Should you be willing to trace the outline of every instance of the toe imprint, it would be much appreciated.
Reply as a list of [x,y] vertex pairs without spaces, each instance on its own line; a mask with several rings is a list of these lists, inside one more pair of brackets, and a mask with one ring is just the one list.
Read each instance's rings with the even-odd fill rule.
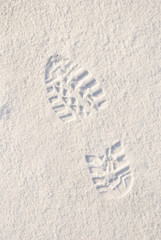
[[89,72],[71,61],[71,60],[62,57],[58,55],[53,55],[55,56],[50,57],[47,63],[45,71],[45,80],[48,97],[49,101],[51,104],[54,111],[62,121],[67,122],[90,115],[94,111],[98,111],[102,108],[106,106],[106,99],[104,93],[102,89],[98,83]]

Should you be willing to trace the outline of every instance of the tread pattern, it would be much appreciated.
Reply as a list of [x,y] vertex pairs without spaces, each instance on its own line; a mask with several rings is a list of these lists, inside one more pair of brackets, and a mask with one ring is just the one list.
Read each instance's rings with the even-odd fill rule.
[[133,180],[133,178],[131,168],[120,142],[118,142],[113,145],[112,146],[107,148],[104,155],[100,156],[94,155],[86,155],[86,162],[87,162],[90,174],[91,174],[93,183],[98,191],[105,194],[111,199],[111,198],[120,197],[128,193],[132,186]]
[[78,119],[78,118],[88,116],[92,113],[93,110],[98,111],[103,107],[105,107],[106,99],[102,89],[97,82],[89,72],[71,61],[72,60],[63,57],[56,54],[56,55],[50,57],[47,63],[45,71],[45,80],[48,97],[49,101],[51,104],[54,111],[62,121],[67,122]]

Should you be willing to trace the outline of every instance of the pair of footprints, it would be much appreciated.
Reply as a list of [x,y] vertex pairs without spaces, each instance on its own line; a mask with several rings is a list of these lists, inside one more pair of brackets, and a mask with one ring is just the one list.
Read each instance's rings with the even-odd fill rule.
[[[45,74],[45,80],[48,97],[49,101],[51,104],[54,111],[63,122],[65,123],[80,119],[87,116],[91,115],[93,111],[99,112],[102,108],[106,107],[106,98],[104,93],[98,82],[93,77],[89,72],[71,61],[72,60],[63,57],[56,54],[56,55],[50,57],[46,65]],[[107,148],[102,156],[92,155],[86,155],[85,158],[94,184],[99,192],[103,194],[106,194],[108,198],[115,198],[120,197],[128,193],[132,186],[133,179],[131,170],[130,166],[120,142],[118,142],[113,145],[108,147]]]

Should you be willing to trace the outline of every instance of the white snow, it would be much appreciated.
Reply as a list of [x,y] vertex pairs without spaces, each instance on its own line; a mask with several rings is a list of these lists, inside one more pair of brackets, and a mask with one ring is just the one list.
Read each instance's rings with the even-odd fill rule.
[[[161,235],[161,13],[161,0],[155,0],[74,0],[50,0],[46,1],[38,0],[0,0],[0,7],[0,157],[0,240],[141,240],[159,240]],[[56,92],[62,106],[62,95],[65,103],[58,112],[58,103],[54,102],[52,93],[47,92],[48,82],[52,77],[57,80],[51,85]],[[51,73],[59,63],[62,67],[48,78],[45,74],[45,70]],[[98,92],[104,100],[104,107],[99,108]],[[67,71],[70,65],[78,67],[71,75]],[[105,185],[105,194],[100,191],[100,182]],[[68,73],[70,76],[67,83],[63,82]],[[79,82],[75,88],[71,83],[75,84],[83,79],[84,85]],[[68,116],[64,119],[63,110]],[[71,111],[74,117],[68,118]],[[84,106],[83,110],[79,108],[79,104]],[[48,64],[53,60],[53,65]]]

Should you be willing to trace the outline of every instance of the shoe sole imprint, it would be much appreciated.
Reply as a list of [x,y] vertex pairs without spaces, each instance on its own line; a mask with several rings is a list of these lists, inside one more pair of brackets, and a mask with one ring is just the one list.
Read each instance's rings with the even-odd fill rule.
[[118,142],[113,145],[112,146],[107,148],[104,155],[100,156],[94,155],[86,155],[86,162],[87,162],[90,173],[92,176],[92,180],[98,191],[103,194],[109,199],[117,198],[121,197],[125,195],[131,190],[133,183],[133,178],[131,168],[125,154],[120,142]]
[[56,55],[50,57],[47,63],[45,71],[45,80],[48,97],[49,101],[52,105],[52,108],[61,120],[65,122],[69,122],[77,119],[83,117],[90,115],[94,111],[92,110],[98,111],[106,105],[106,99],[102,89],[100,86],[90,73],[86,70],[74,63],[69,59],[63,57],[56,54]]

